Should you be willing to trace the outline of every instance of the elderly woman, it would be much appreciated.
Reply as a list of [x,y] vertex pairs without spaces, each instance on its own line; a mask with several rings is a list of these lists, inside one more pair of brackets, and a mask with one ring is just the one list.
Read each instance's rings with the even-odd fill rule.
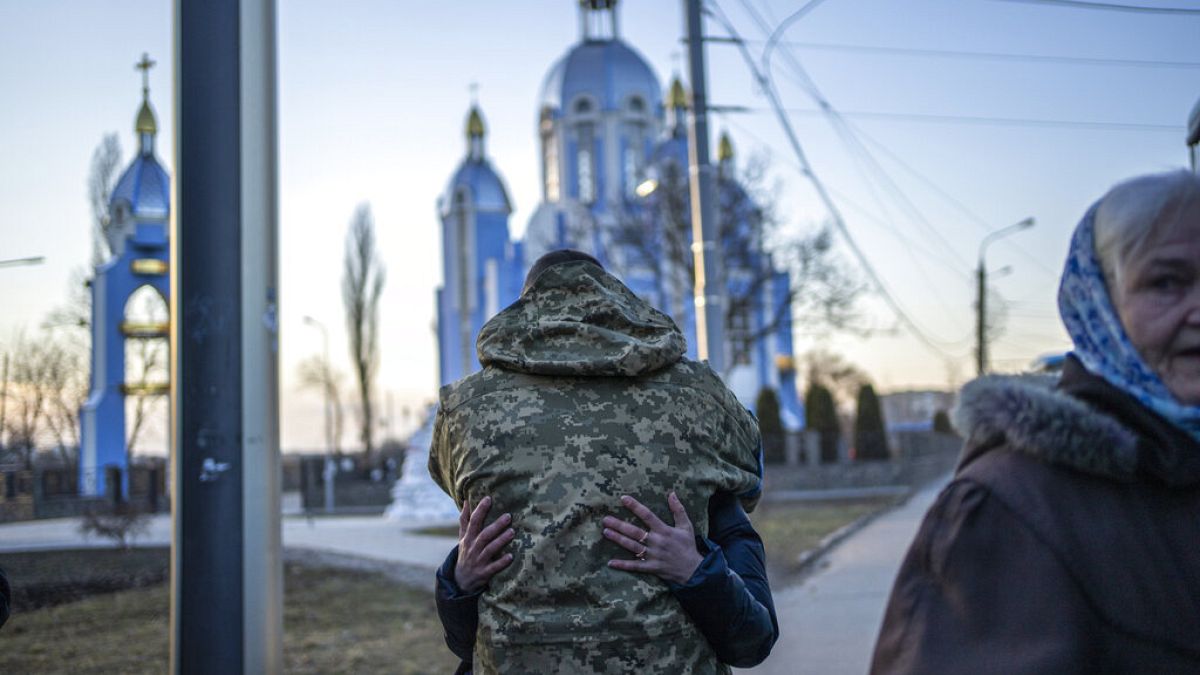
[[1057,383],[1018,377],[984,377],[965,386],[954,421],[967,440],[955,477],[928,512],[895,582],[874,655],[872,673],[1200,673],[1200,178],[1184,171],[1135,178],[1116,186],[1088,211],[1074,232],[1059,291],[1060,314],[1075,346]]

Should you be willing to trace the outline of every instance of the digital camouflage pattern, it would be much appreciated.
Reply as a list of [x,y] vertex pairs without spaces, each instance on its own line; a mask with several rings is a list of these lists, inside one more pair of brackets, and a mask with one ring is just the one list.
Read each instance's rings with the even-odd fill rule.
[[651,576],[612,570],[606,562],[629,554],[600,535],[603,515],[634,519],[619,503],[619,496],[629,493],[671,523],[664,496],[675,489],[700,533],[707,531],[707,501],[717,491],[745,492],[758,486],[758,425],[707,365],[683,359],[685,340],[671,319],[641,300],[616,279],[591,263],[569,262],[548,268],[521,298],[485,325],[477,342],[483,370],[442,389],[429,465],[434,480],[460,505],[491,495],[493,518],[508,511],[514,518],[513,564],[495,576],[480,600],[480,623],[474,665],[481,672],[584,672],[703,673],[727,672],[663,582]]

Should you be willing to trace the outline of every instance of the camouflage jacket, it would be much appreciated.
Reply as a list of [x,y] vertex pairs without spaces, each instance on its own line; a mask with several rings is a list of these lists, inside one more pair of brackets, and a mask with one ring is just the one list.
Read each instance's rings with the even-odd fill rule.
[[481,672],[724,672],[714,653],[662,581],[654,577],[612,570],[606,561],[629,554],[601,537],[601,518],[607,514],[633,519],[619,504],[619,495],[629,494],[651,507],[666,522],[672,522],[664,497],[670,489],[677,492],[699,532],[706,532],[708,497],[721,490],[741,494],[758,486],[758,425],[707,365],[683,359],[685,340],[671,319],[641,300],[619,281],[591,263],[573,262],[549,267],[523,296],[483,326],[477,345],[483,370],[442,389],[429,464],[431,476],[459,505],[492,496],[491,516],[512,512],[517,536],[509,548],[515,561],[494,577],[482,597],[474,667]]

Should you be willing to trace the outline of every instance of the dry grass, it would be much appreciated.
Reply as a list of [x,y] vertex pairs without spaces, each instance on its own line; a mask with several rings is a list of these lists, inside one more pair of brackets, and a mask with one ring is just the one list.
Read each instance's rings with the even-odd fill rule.
[[[444,646],[431,592],[404,587],[379,574],[288,564],[285,569],[284,656],[287,673],[451,673],[457,661]],[[15,675],[29,673],[162,673],[168,669],[168,591],[165,583],[151,587],[93,596],[79,601],[15,614],[0,632],[0,673]],[[74,552],[76,563],[86,570],[89,551]],[[61,554],[51,556],[58,570],[70,569]],[[39,554],[22,554],[22,564],[33,563]],[[0,555],[0,565],[8,567],[13,561]]]
[[802,553],[816,547],[823,538],[860,518],[889,507],[897,501],[892,498],[875,499],[810,502],[762,503],[750,517],[755,528],[763,539],[767,555],[768,573],[774,587],[781,587],[798,580],[802,576],[797,560]]

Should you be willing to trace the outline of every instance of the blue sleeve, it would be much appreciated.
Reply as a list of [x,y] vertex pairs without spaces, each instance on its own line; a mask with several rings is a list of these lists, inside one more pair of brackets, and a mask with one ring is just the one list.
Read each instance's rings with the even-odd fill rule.
[[9,617],[11,597],[11,588],[5,575],[4,571],[0,568],[0,627],[2,627]]
[[752,667],[766,659],[779,635],[778,623],[765,569],[765,553],[761,538],[754,530],[738,499],[731,495],[722,493],[713,497],[709,506],[710,538],[701,542],[708,553],[691,578],[682,585],[669,584],[673,594],[704,635],[722,662],[735,667]]
[[[756,485],[752,488],[738,495],[738,499],[741,503],[743,510],[748,512],[754,510],[762,496],[762,492],[764,471],[764,447],[760,436],[757,459],[758,460],[757,473],[758,480]],[[710,512],[712,509],[712,502],[710,499]],[[717,500],[718,496],[714,496],[713,500]]]
[[436,574],[435,598],[438,615],[443,627],[445,641],[450,650],[465,662],[471,663],[478,624],[478,603],[481,592],[465,593],[459,588],[454,579],[454,570],[457,564],[458,547],[455,545]]

